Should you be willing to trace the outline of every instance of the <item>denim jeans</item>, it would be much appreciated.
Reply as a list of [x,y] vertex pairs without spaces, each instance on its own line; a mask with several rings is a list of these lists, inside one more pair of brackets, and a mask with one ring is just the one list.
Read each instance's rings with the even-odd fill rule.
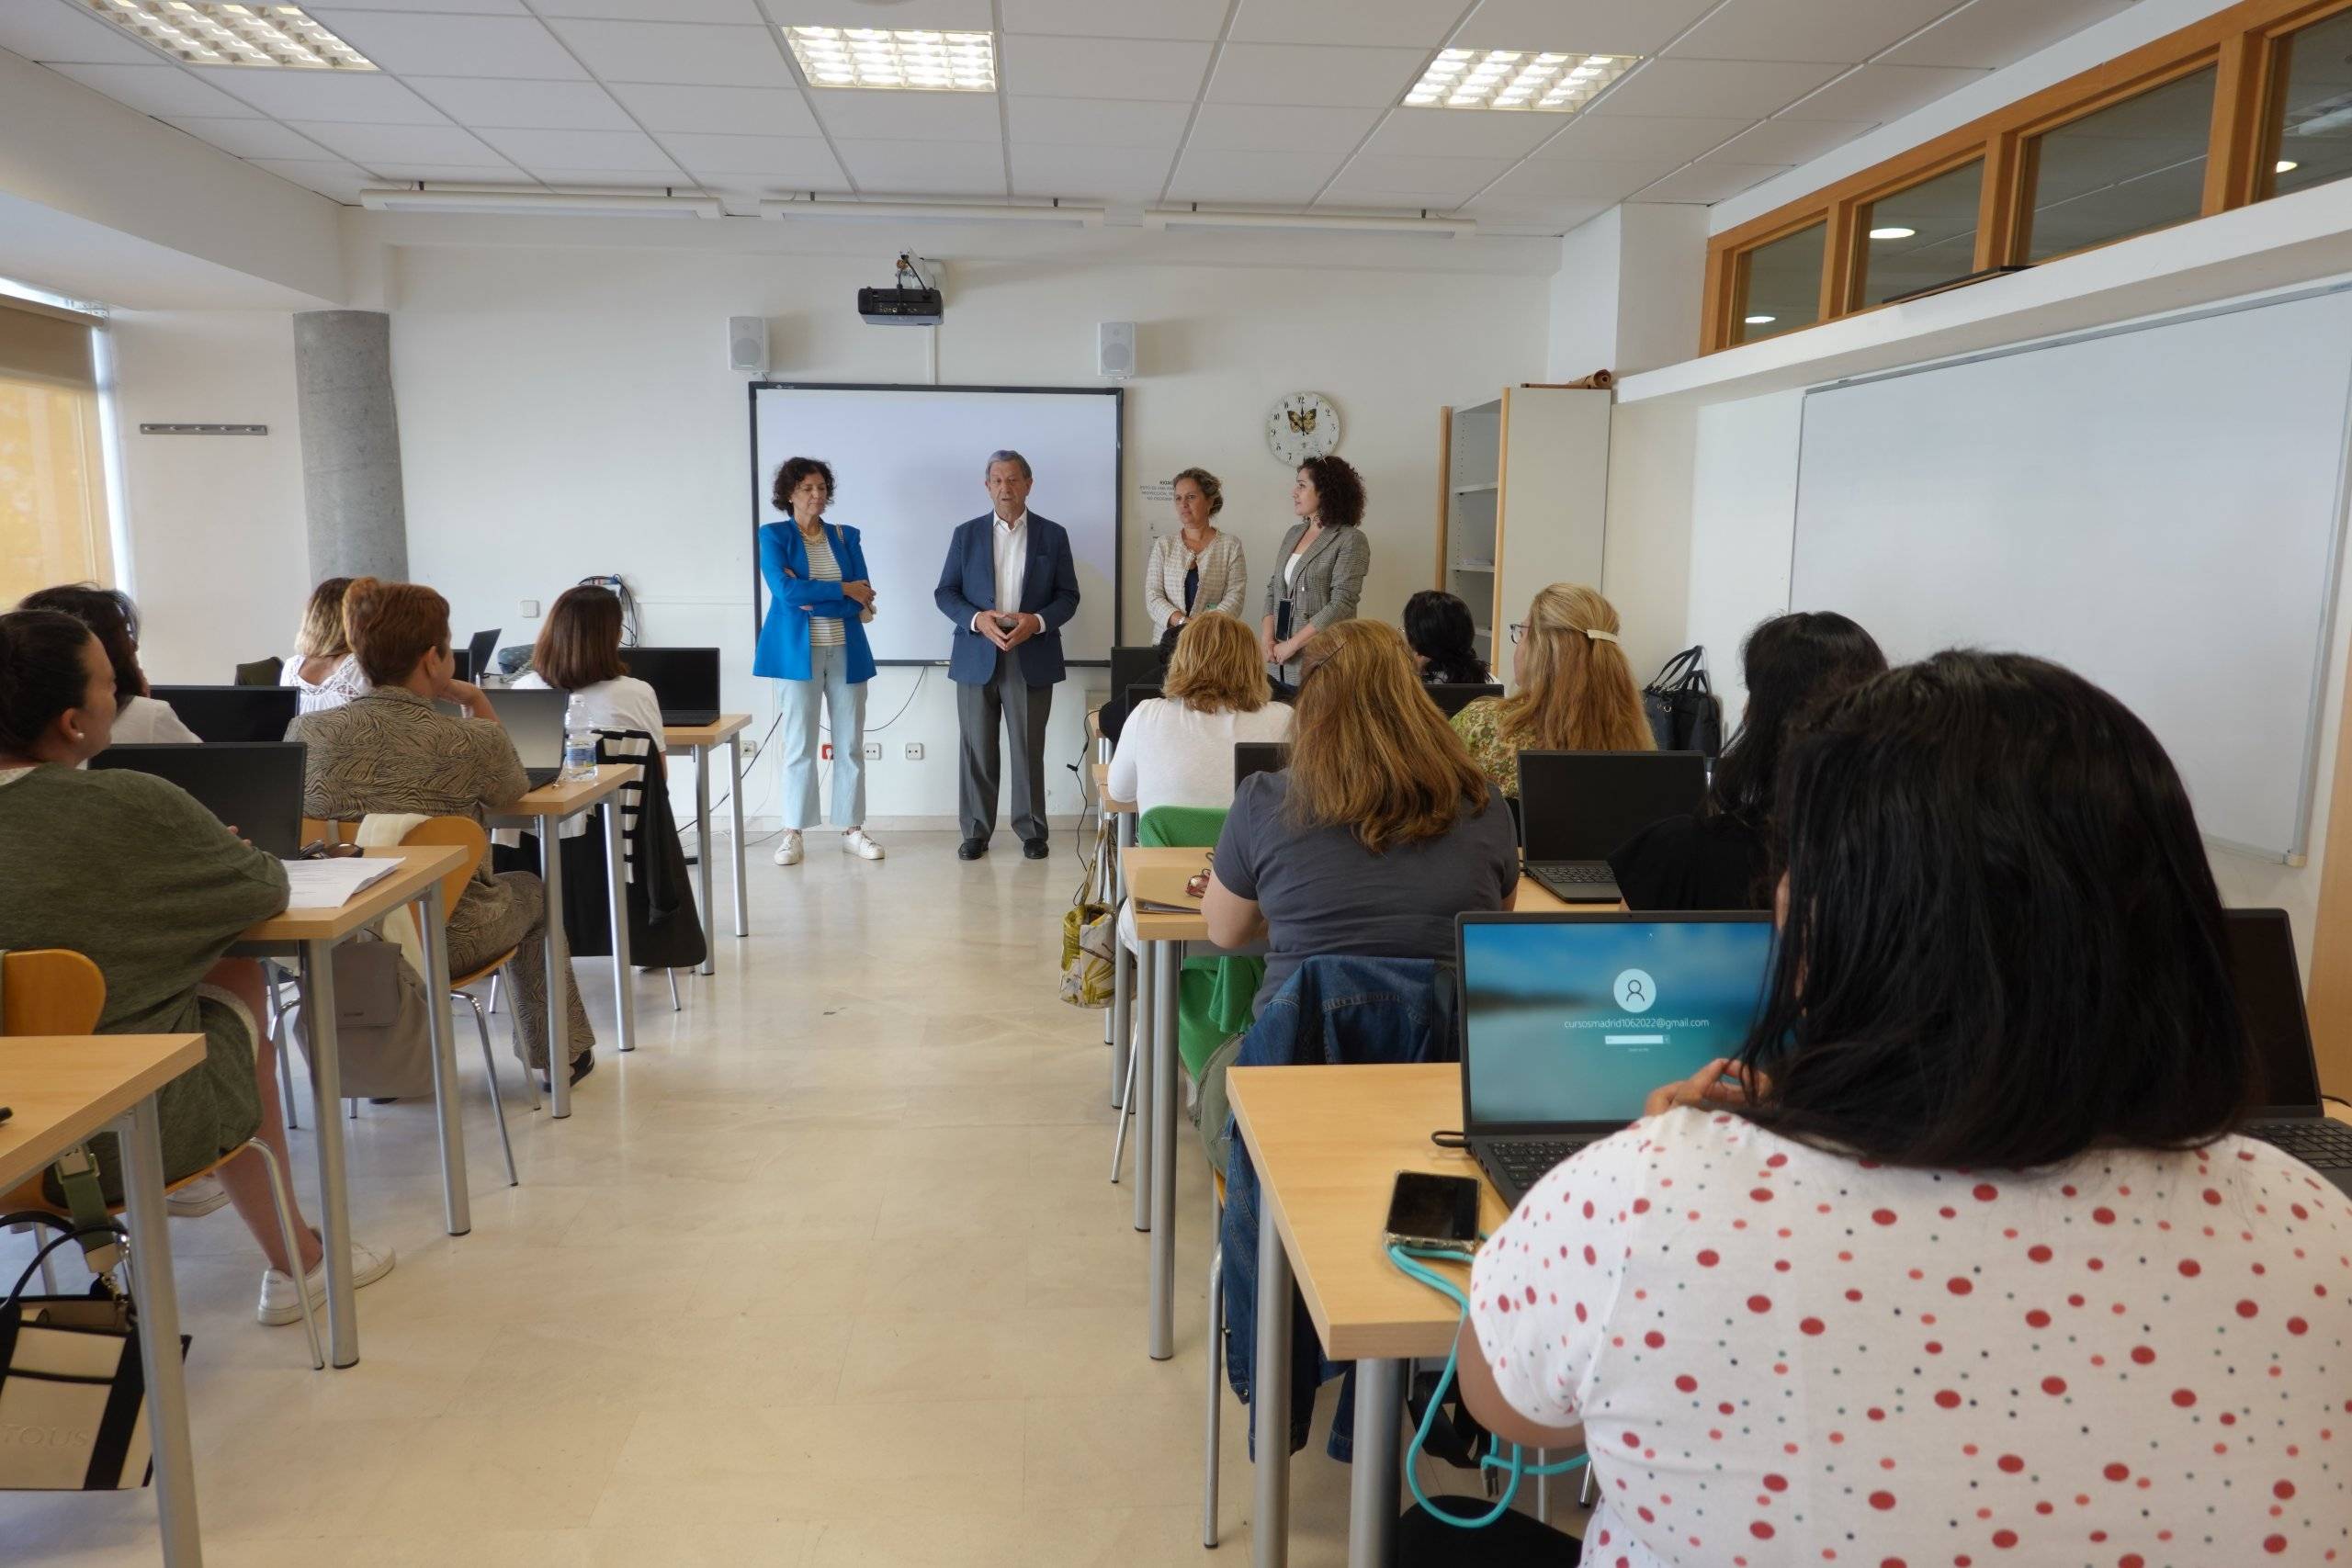
[[780,682],[785,760],[782,826],[797,830],[820,824],[819,776],[820,702],[829,718],[833,750],[831,824],[843,829],[863,825],[865,808],[862,739],[867,685],[848,679],[848,650],[842,646],[811,648],[809,680],[785,679]]

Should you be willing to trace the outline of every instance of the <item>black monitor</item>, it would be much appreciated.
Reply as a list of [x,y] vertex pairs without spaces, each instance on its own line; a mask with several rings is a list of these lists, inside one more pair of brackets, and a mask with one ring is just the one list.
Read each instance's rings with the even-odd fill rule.
[[202,745],[144,744],[111,746],[89,761],[92,770],[128,769],[153,774],[178,785],[257,848],[285,860],[300,852],[306,748],[302,743],[279,740],[266,742],[223,742]]
[[1287,742],[1237,742],[1235,746],[1235,783],[1237,790],[1242,781],[1255,773],[1280,771],[1287,767],[1289,746]]
[[720,708],[720,649],[716,647],[631,647],[621,649],[621,658],[630,675],[647,682],[653,689],[666,723],[707,724],[716,719]]
[[466,673],[459,678],[478,682],[489,670],[496,650],[497,640],[503,628],[494,627],[473,635],[466,649]]
[[169,705],[182,722],[204,743],[281,741],[299,710],[300,689],[290,686],[238,685],[156,685],[150,690],[154,698]]
[[2256,1096],[2259,1105],[2307,1113],[2321,1104],[2312,1044],[2289,918],[2282,908],[2232,908],[2224,911],[2226,953],[2231,979],[2263,1080]]
[[1668,817],[1697,814],[1702,807],[1706,788],[1705,758],[1696,751],[1565,751],[1521,750],[1518,758],[1523,850],[1529,863],[1600,862],[1645,827]]
[[1450,719],[1471,703],[1481,698],[1503,696],[1504,689],[1500,683],[1470,684],[1472,683],[1426,683],[1424,689],[1442,712]]
[[1163,662],[1158,645],[1115,646],[1110,651],[1109,674],[1109,690],[1114,699],[1135,684],[1158,682],[1163,671]]
[[1126,687],[1126,712],[1131,714],[1142,702],[1159,699],[1162,694],[1162,685],[1155,680],[1148,683],[1138,683]]

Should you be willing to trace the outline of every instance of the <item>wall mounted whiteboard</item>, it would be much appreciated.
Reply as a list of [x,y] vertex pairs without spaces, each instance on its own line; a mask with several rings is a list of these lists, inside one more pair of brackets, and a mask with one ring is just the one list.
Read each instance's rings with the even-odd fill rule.
[[2348,400],[2352,400],[2352,294],[2339,288],[2117,329],[1816,389],[1804,400],[1791,607],[1847,613],[1869,628],[1896,662],[1959,644],[2019,650],[2057,660],[2106,687],[2148,723],[2182,773],[2206,837],[2226,849],[2291,862],[2306,849],[2345,499]]
[[[783,517],[769,502],[775,468],[793,455],[820,457],[832,468],[839,490],[828,518],[859,529],[877,601],[876,619],[865,628],[877,662],[945,662],[953,627],[932,602],[954,526],[990,509],[982,483],[987,456],[998,448],[1021,451],[1035,472],[1031,508],[1069,529],[1080,582],[1080,609],[1061,633],[1067,660],[1105,661],[1117,637],[1123,389],[898,386],[753,382],[751,387],[753,528]],[[754,551],[754,621],[766,613]]]

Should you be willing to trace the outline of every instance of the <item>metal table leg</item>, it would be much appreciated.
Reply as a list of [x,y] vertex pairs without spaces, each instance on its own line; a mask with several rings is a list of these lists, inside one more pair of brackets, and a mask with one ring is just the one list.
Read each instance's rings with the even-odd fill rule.
[[[1121,1105],[1127,1071],[1127,1056],[1133,1043],[1134,961],[1129,958],[1125,943],[1115,940],[1115,911],[1127,897],[1123,855],[1114,852],[1113,859],[1114,927],[1114,1039],[1112,1043],[1111,1090],[1114,1105]],[[1133,818],[1127,813],[1117,813],[1116,844],[1121,849],[1132,841]]]
[[699,972],[707,976],[715,974],[715,922],[712,897],[712,849],[710,843],[709,755],[707,747],[697,745],[692,749],[695,765],[697,858],[696,862],[698,912],[703,921],[707,942],[707,953]]
[[1175,1227],[1174,1215],[1175,1160],[1178,1133],[1177,1047],[1180,978],[1183,943],[1166,942],[1154,944],[1154,1022],[1149,1063],[1151,1082],[1148,1116],[1152,1128],[1148,1144],[1152,1229],[1150,1245],[1148,1353],[1154,1360],[1172,1358]]
[[351,1253],[344,1118],[342,1114],[337,1010],[333,964],[334,942],[322,939],[301,943],[302,995],[314,1046],[311,1059],[320,1192],[320,1225],[326,1278],[331,1362],[339,1369],[353,1366],[359,1359]]
[[612,942],[618,1051],[634,1052],[636,1045],[634,995],[630,958],[627,890],[627,859],[622,820],[622,794],[606,796],[601,809],[604,822]]
[[169,1254],[159,1112],[153,1096],[143,1099],[114,1124],[124,1160],[128,1223],[132,1245],[131,1285],[140,1320],[140,1355],[149,1402],[148,1422],[164,1561],[167,1568],[200,1568],[202,1559],[175,1280]]
[[1349,1568],[1390,1568],[1394,1557],[1400,1483],[1400,1433],[1406,1362],[1399,1359],[1367,1359],[1356,1361],[1354,1438],[1351,1483],[1349,1545]]
[[424,957],[428,972],[424,977],[427,997],[434,1089],[445,1192],[445,1220],[447,1235],[461,1235],[470,1231],[469,1191],[464,1156],[458,1076],[449,1001],[450,988],[442,888],[436,880],[421,899]]
[[1260,1214],[1256,1331],[1251,1413],[1254,1450],[1253,1568],[1286,1568],[1289,1514],[1289,1387],[1291,1377],[1293,1273],[1273,1213],[1262,1205]]
[[568,1012],[571,977],[563,911],[562,865],[559,836],[560,818],[543,815],[537,819],[542,854],[542,874],[545,900],[544,947],[547,974],[547,1048],[550,1112],[555,1119],[568,1118],[571,1113],[571,1087],[568,1065]]
[[[1134,1229],[1148,1232],[1151,1222],[1151,1182],[1152,1094],[1151,1073],[1138,1070],[1128,1076],[1130,1112],[1135,1118],[1136,1160],[1134,1188]],[[1150,1036],[1156,1025],[1154,943],[1139,941],[1135,973],[1136,998],[1134,1010],[1142,1037],[1134,1041],[1129,1049],[1142,1052],[1146,1067],[1150,1060]]]
[[734,934],[739,938],[748,937],[748,902],[745,874],[745,839],[741,736],[739,731],[727,740],[730,756],[730,849],[733,863]]

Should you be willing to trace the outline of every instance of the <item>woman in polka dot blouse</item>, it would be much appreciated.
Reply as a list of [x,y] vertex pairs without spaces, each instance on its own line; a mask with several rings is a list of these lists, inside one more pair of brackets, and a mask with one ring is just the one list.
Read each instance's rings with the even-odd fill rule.
[[1593,1568],[2082,1564],[2104,1568],[2352,1562],[2352,1214],[2336,1189],[2270,1145],[2230,1134],[2252,1091],[2252,1058],[2225,973],[2219,902],[2185,792],[2153,735],[2112,697],[2053,665],[2016,656],[1948,653],[1878,678],[1833,704],[1788,757],[1781,937],[1762,1014],[1741,1062],[1653,1097],[1651,1114],[1545,1177],[1478,1254],[1461,1359],[1469,1407],[1506,1438],[1556,1450],[1589,1443],[1600,1497],[1582,1552]]

